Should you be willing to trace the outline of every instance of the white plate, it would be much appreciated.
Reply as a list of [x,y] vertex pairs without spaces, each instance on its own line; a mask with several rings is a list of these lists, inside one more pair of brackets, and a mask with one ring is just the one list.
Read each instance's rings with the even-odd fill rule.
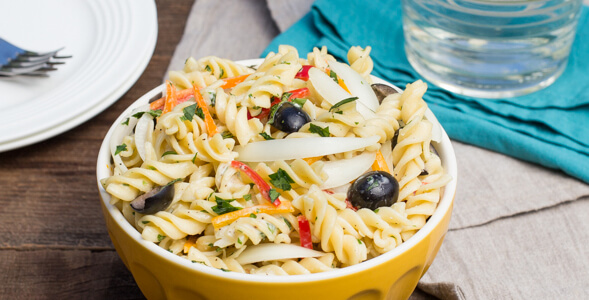
[[0,79],[0,103],[2,110],[0,121],[0,152],[27,145],[49,138],[72,128],[91,118],[115,102],[135,83],[146,67],[154,50],[157,38],[157,13],[154,1],[116,0],[55,0],[51,1],[37,0],[0,1],[0,9],[3,13],[0,23],[0,36],[24,48],[42,51],[65,47],[61,54],[74,56],[46,78],[22,77]]

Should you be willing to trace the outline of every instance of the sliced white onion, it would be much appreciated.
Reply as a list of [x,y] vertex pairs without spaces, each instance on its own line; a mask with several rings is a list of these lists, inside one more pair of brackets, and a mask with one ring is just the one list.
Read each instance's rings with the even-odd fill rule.
[[114,166],[117,166],[124,172],[128,170],[122,161],[119,154],[115,155],[116,150],[117,146],[121,145],[124,137],[131,134],[138,120],[131,115],[141,111],[145,111],[149,109],[149,104],[146,104],[135,109],[126,117],[129,120],[127,125],[120,123],[118,125],[113,132],[110,139],[109,144],[110,149],[112,158],[113,158]]
[[323,171],[328,174],[328,179],[322,184],[321,189],[327,189],[341,186],[349,183],[357,178],[368,170],[374,162],[376,156],[375,152],[367,152],[348,159],[326,162],[324,164]]
[[294,159],[321,156],[350,151],[368,147],[378,142],[379,136],[365,137],[367,138],[347,137],[319,137],[297,138],[269,140],[249,143],[244,146],[235,146],[234,150],[239,153],[238,160],[245,162],[259,162]]
[[308,74],[309,72],[309,80],[316,92],[330,104],[334,105],[340,101],[351,97],[351,95],[347,92],[340,86],[330,77],[318,68],[310,68]]
[[375,94],[370,84],[359,74],[348,65],[346,64],[334,61],[330,61],[329,64],[330,67],[344,82],[351,94],[359,98],[357,102],[364,105],[373,112],[374,112],[378,109],[379,105],[378,99]]
[[135,142],[138,153],[143,161],[145,161],[145,143],[147,138],[147,134],[149,130],[150,122],[153,118],[150,114],[144,113],[138,121],[135,130]]
[[428,109],[424,114],[425,118],[431,122],[433,126],[432,127],[432,140],[439,143],[442,139],[442,131],[440,123],[432,112],[432,111]]
[[311,257],[319,257],[325,254],[325,253],[314,250],[291,244],[282,244],[267,243],[247,247],[236,259],[241,265],[265,261],[269,261]]

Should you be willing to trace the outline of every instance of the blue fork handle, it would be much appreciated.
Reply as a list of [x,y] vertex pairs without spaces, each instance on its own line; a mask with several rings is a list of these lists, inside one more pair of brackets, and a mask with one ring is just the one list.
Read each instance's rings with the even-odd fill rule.
[[25,52],[24,50],[20,48],[15,46],[1,38],[0,39],[0,66],[4,65],[8,63],[13,59],[17,57],[18,57],[18,55]]

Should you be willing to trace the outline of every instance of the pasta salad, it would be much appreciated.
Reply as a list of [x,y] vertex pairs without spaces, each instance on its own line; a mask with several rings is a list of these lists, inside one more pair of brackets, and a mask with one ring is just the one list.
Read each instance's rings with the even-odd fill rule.
[[164,85],[162,97],[136,109],[115,128],[109,142],[112,158],[112,175],[101,180],[102,187],[111,195],[111,202],[141,234],[142,238],[191,261],[226,271],[270,275],[292,275],[322,272],[357,264],[395,248],[415,234],[435,211],[442,189],[452,179],[444,171],[439,157],[430,143],[440,139],[440,129],[432,122],[422,97],[428,86],[417,80],[400,93],[386,85],[372,83],[370,48],[352,47],[348,53],[349,64],[338,62],[322,47],[301,58],[294,47],[281,45],[276,53],[270,53],[258,66],[245,66],[233,61],[212,56],[199,59],[188,58],[182,70],[172,71]]

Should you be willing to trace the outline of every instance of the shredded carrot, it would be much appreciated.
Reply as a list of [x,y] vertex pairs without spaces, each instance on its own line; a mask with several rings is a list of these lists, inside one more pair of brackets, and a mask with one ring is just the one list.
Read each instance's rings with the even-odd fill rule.
[[279,206],[275,206],[270,204],[266,204],[258,205],[238,210],[224,214],[214,217],[211,221],[215,229],[217,229],[224,226],[229,224],[242,217],[247,217],[261,213],[274,214],[294,212],[294,209],[292,205],[289,201],[282,201]]
[[176,89],[172,84],[170,81],[166,80],[165,85],[166,83],[166,95],[165,99],[164,108],[162,112],[162,114],[168,113],[169,112],[178,104],[176,100]]
[[310,165],[322,159],[324,157],[322,156],[315,156],[317,157],[312,157],[304,158],[302,159]]
[[209,136],[210,137],[214,136],[217,132],[217,128],[205,102],[200,92],[198,87],[195,85],[193,88],[194,96],[198,106],[201,108],[205,117],[205,125],[206,123],[207,132]]
[[247,75],[242,75],[234,77],[222,79],[225,83],[221,86],[221,88],[226,89],[235,87],[237,85],[245,80],[250,74],[245,74]]
[[[337,82],[337,84],[341,87],[347,92],[350,94],[351,94],[347,86],[341,78],[336,74]],[[325,73],[329,76],[331,77],[331,72],[330,68],[326,68]]]
[[384,171],[390,173],[389,167],[388,166],[385,160],[383,155],[379,149],[376,154],[376,158],[372,166],[372,170],[375,171]]
[[347,86],[342,79],[338,77],[338,85],[340,85],[344,90],[350,94],[352,94],[349,90]]
[[198,236],[194,235],[190,236],[188,236],[184,245],[183,251],[185,252],[183,253],[188,253],[191,247],[195,246],[196,245],[196,241]]
[[[193,90],[191,89],[183,89],[185,90],[178,91],[176,94],[176,100],[178,104],[179,104],[186,101],[191,97],[193,96]],[[163,97],[158,99],[151,103],[150,104],[150,109],[153,110],[164,109],[165,101],[165,97]]]

